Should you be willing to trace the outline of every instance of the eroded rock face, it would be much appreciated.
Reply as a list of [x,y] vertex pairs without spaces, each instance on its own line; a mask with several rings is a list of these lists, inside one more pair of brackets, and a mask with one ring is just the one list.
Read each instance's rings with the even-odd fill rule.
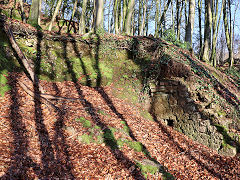
[[[211,118],[203,113],[199,110],[199,106],[191,96],[191,94],[186,86],[177,81],[171,80],[166,80],[160,82],[158,86],[154,89],[152,89],[152,106],[151,110],[157,118],[160,121],[172,127],[182,133],[188,136],[194,140],[213,149],[217,151],[223,155],[232,156],[236,155],[236,151],[227,149],[228,148],[222,148],[223,136],[217,129],[214,125],[215,123]],[[201,98],[207,103],[209,100],[204,97]]]

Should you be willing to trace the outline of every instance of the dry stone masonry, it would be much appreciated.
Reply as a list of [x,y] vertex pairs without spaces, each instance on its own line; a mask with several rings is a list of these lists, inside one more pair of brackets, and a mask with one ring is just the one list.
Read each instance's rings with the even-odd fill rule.
[[191,98],[191,94],[188,90],[188,88],[179,81],[171,80],[162,80],[156,87],[151,89],[152,93],[151,113],[152,113],[156,116],[158,120],[168,125],[181,132],[200,143],[209,147],[219,152],[220,154],[232,156],[236,154],[236,151],[222,148],[223,135],[217,131],[217,129],[211,119],[210,119],[199,111],[197,103]]

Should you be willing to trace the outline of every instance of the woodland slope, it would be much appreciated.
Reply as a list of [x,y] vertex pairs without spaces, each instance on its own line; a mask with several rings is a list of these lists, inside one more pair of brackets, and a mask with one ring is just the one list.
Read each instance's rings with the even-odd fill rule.
[[[85,177],[90,178],[171,179],[204,179],[208,178],[223,179],[236,179],[240,178],[239,140],[240,125],[239,118],[239,86],[234,79],[202,62],[187,50],[178,47],[167,41],[150,37],[117,36],[112,34],[62,35],[38,30],[28,25],[9,19],[2,15],[1,19],[0,42],[1,101],[0,108],[0,173],[1,179],[34,179],[59,178],[76,179]],[[24,64],[22,60],[26,60],[28,67]]]

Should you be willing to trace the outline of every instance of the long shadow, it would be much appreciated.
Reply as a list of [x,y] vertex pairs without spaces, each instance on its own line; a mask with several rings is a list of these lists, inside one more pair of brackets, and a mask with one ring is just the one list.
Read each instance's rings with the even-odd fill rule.
[[96,34],[97,38],[97,41],[95,51],[95,67],[94,67],[97,72],[97,78],[96,87],[100,87],[102,79],[100,67],[99,69],[99,59],[100,61],[99,57],[100,43],[100,38],[98,34]]
[[[7,56],[5,57],[8,62],[4,62],[5,59],[1,59],[0,63],[0,67],[1,67],[0,71],[5,69],[10,71],[8,84],[11,88],[10,92],[11,100],[10,113],[9,117],[10,121],[10,126],[13,137],[13,141],[11,145],[12,149],[11,154],[11,161],[10,166],[7,171],[4,175],[0,177],[0,179],[26,179],[30,178],[28,172],[29,168],[32,168],[37,177],[41,178],[41,169],[39,165],[34,162],[28,154],[29,142],[27,135],[27,130],[25,125],[23,121],[23,118],[20,112],[20,106],[21,106],[20,102],[21,96],[18,92],[18,82],[16,74],[11,72],[15,72],[22,71],[24,68],[15,67],[13,63],[14,59]],[[4,17],[1,17],[0,26],[2,29],[5,23]],[[0,31],[2,37],[10,44],[5,35],[3,31]],[[5,52],[4,48],[0,47],[3,54],[9,54],[9,52]],[[12,51],[14,54],[17,58],[17,54],[12,47]]]
[[[100,42],[100,38],[98,34],[96,34],[97,38],[97,41],[95,49],[95,69],[97,73],[97,81],[96,88],[95,88],[102,97],[109,107],[113,112],[113,113],[117,115],[117,117],[123,121],[125,121],[124,122],[128,129],[129,135],[134,141],[138,141],[134,135],[132,131],[127,122],[121,113],[118,112],[118,111],[113,104],[112,100],[111,99],[108,95],[100,85],[101,85],[102,78],[101,73],[99,66],[99,56]],[[144,154],[150,159],[155,162],[155,163],[160,164],[156,159],[152,158],[149,152],[146,147],[141,143],[143,150]]]
[[[198,159],[192,155],[191,148],[191,144],[186,141],[185,142],[188,146],[188,148],[182,148],[180,144],[176,141],[174,139],[170,132],[167,129],[162,123],[157,120],[156,114],[154,114],[153,107],[153,103],[150,110],[150,111],[152,115],[155,122],[157,122],[162,131],[166,133],[167,134],[171,144],[177,148],[181,153],[185,153],[190,158],[188,159],[193,159],[198,165],[206,169],[213,175],[216,177],[220,178],[224,174],[220,174],[218,170],[206,165],[207,163],[203,161],[211,162],[214,166],[218,166],[222,169],[224,169],[228,174],[228,168],[226,165],[228,162],[224,160],[219,156],[212,157],[209,153],[203,150],[200,152],[201,154]],[[237,147],[238,150],[240,146],[240,145],[237,141],[230,137],[221,127],[217,127],[218,132],[222,134],[225,141],[229,143],[231,142],[231,145],[233,145]],[[205,117],[203,113],[198,110],[197,105],[198,104],[193,101],[190,105],[196,107],[196,110],[200,115],[202,119],[210,119],[207,117]],[[191,111],[186,108],[184,108],[184,106],[180,104],[178,104],[184,111],[186,113],[191,113]],[[172,94],[175,99],[179,99],[179,91],[178,94]],[[182,85],[180,85],[184,87],[181,89],[186,89],[186,86]],[[215,126],[214,125],[210,120],[211,125]],[[188,91],[186,93],[190,94]],[[200,160],[200,158],[205,161]],[[231,174],[229,173],[229,175],[233,175]]]
[[[35,114],[35,121],[36,129],[38,133],[40,144],[40,149],[42,153],[41,159],[43,166],[42,174],[44,175],[44,178],[54,178],[56,177],[61,178],[65,177],[66,178],[75,179],[71,171],[72,167],[68,150],[62,130],[64,123],[64,117],[65,113],[59,107],[57,110],[58,118],[54,126],[55,133],[53,141],[50,140],[49,134],[44,123],[41,104],[42,105],[41,99],[40,98],[39,83],[35,78],[34,83],[34,92]],[[42,37],[43,35],[41,31],[38,31],[37,42],[37,56],[35,64],[35,72],[37,75],[40,73],[41,55],[42,57],[41,47]],[[55,146],[56,153],[56,157],[54,157],[54,148]]]
[[[39,95],[41,94],[39,88],[39,83],[37,79],[35,77],[34,82],[34,93],[35,113],[35,119],[34,117],[36,129],[37,130],[40,144],[40,149],[42,154],[41,156],[41,160],[43,165],[43,169],[42,174],[46,177],[50,177],[56,175],[52,172],[55,168],[55,160],[53,150],[53,145],[50,139],[49,134],[44,123],[44,122],[41,104],[42,105],[41,99]],[[37,56],[35,64],[35,73],[36,75],[40,73],[40,68],[42,52],[41,51],[42,33],[38,30],[37,37]]]
[[[159,127],[163,132],[167,134],[169,141],[168,141],[174,148],[175,146],[177,150],[186,154],[190,160],[192,159],[201,167],[205,169],[215,177],[219,179],[223,179],[223,174],[219,173],[218,169],[213,169],[213,168],[206,165],[204,161],[210,161],[216,165],[217,165],[221,164],[221,168],[225,169],[226,172],[228,172],[226,167],[223,162],[227,162],[222,160],[221,158],[219,159],[220,155],[218,158],[212,157],[205,152],[206,153],[201,152],[201,158],[204,160],[202,161],[193,156],[191,151],[185,148],[181,147],[181,146],[178,142],[174,140],[174,138],[164,125],[161,124],[157,119],[156,115],[152,113],[153,118],[156,123],[158,123]],[[138,50],[139,42],[137,38],[133,38],[132,45],[132,46],[129,51],[129,58],[133,59],[134,63],[135,63],[139,66],[141,70],[140,75],[142,79],[142,85],[145,86],[146,80],[144,80],[148,78],[152,75],[147,71],[149,71],[148,66],[152,64],[150,63],[144,59],[138,57]],[[162,75],[163,77],[167,75],[168,74],[173,74],[170,72],[163,72],[167,70],[164,67],[160,69],[163,71],[159,73],[158,76],[154,77],[158,82]],[[206,77],[211,77],[208,73]],[[149,112],[152,112],[151,108]],[[178,74],[181,75],[182,77],[182,74]],[[184,73],[183,76],[184,78]]]
[[[88,73],[85,65],[83,59],[82,61],[82,57],[79,51],[78,50],[77,45],[75,40],[73,40],[72,43],[75,55],[77,56],[80,62],[82,70],[83,70],[83,73],[86,78],[86,86],[92,86],[92,82],[90,77]],[[74,39],[74,37],[70,35],[69,36]],[[64,55],[65,57],[65,52]]]
[[59,108],[58,107],[57,112],[58,118],[54,125],[55,134],[53,140],[53,144],[55,148],[57,161],[56,159],[57,166],[56,164],[57,169],[55,170],[57,174],[57,177],[61,178],[70,179],[75,179],[73,174],[72,172],[73,166],[71,162],[69,151],[68,152],[69,147],[66,142],[66,139],[63,132],[64,121],[66,112],[65,111],[64,104]]
[[[228,175],[232,177],[234,176],[236,177],[240,177],[240,172],[233,174],[230,172],[228,171],[230,170],[228,166],[228,164],[232,164],[230,160],[229,162],[225,160],[220,156],[210,156],[210,154],[206,152],[203,151],[199,152],[199,158],[195,157],[191,151],[189,149],[182,147],[181,146],[174,138],[166,127],[165,125],[158,121],[155,115],[153,115],[154,121],[158,124],[161,131],[167,134],[169,140],[168,143],[169,143],[179,151],[182,153],[184,153],[190,160],[194,160],[199,166],[207,170],[210,174],[216,178],[221,179],[226,179],[224,178]],[[213,163],[213,166],[213,168],[206,165],[207,164],[206,161]],[[191,146],[186,140],[185,143],[187,143],[188,147],[192,147]],[[222,169],[224,169],[224,174],[219,171]],[[216,167],[214,167],[214,166],[218,166]]]
[[[129,135],[134,141],[138,141],[134,135],[127,122],[121,113],[118,112],[118,111],[113,104],[112,100],[111,99],[101,86],[102,77],[99,63],[100,59],[99,57],[100,45],[100,38],[98,34],[95,34],[97,38],[97,40],[95,44],[95,57],[94,55],[95,63],[94,68],[97,74],[96,86],[95,89],[102,97],[114,114],[116,114],[118,118],[125,122],[126,127],[127,125]],[[146,147],[146,146],[141,143],[142,149],[143,149],[143,153],[151,160],[160,165],[160,164],[156,159],[152,158],[149,152]],[[77,48],[75,41],[73,43],[74,51],[78,58],[80,58],[80,54]],[[81,62],[82,68],[85,75],[86,71],[83,62]],[[82,61],[81,58],[80,61]]]
[[[64,102],[60,104],[62,105],[61,106],[56,108],[58,118],[55,123],[54,126],[55,136],[54,134],[53,142],[56,152],[56,156],[58,159],[57,163],[60,164],[56,167],[58,167],[57,172],[59,173],[58,176],[58,177],[62,178],[71,179],[75,179],[73,174],[72,172],[73,166],[71,162],[70,157],[69,150],[68,152],[69,147],[66,142],[66,139],[63,132],[64,122],[64,121],[66,117],[65,102]],[[55,95],[58,96],[60,96],[60,91],[56,83],[53,83],[53,87],[56,93]]]
[[[54,131],[55,129],[55,135],[54,139],[56,141],[51,142],[49,136],[48,132],[45,126],[43,118],[42,111],[39,87],[39,82],[34,78],[34,92],[35,114],[35,121],[36,129],[38,133],[40,148],[42,154],[41,158],[43,167],[33,161],[29,155],[28,157],[28,150],[29,144],[27,134],[26,135],[27,130],[22,120],[23,118],[19,110],[20,108],[20,104],[19,100],[21,97],[18,92],[16,75],[10,73],[10,80],[9,85],[11,88],[10,92],[12,104],[10,108],[10,123],[13,136],[13,150],[11,154],[11,164],[7,171],[0,179],[31,179],[28,172],[31,167],[38,178],[52,178],[57,177],[61,178],[65,177],[68,179],[75,179],[71,172],[72,167],[68,152],[67,150],[68,148],[65,142],[65,138],[62,131],[63,124],[64,112],[59,109],[58,115],[59,117],[55,124]],[[43,35],[41,31],[37,31],[37,56],[35,66],[35,73],[39,75],[40,69],[41,58],[42,54],[41,49],[41,44]],[[54,158],[53,145],[56,147],[57,155],[63,154],[63,158],[57,157],[56,159]]]
[[11,79],[9,84],[11,88],[10,94],[12,103],[10,107],[10,121],[11,129],[13,136],[13,140],[12,145],[14,149],[11,154],[11,165],[3,176],[0,177],[0,179],[30,179],[30,178],[27,173],[28,169],[31,167],[33,168],[34,172],[37,176],[37,177],[41,177],[41,169],[39,165],[33,162],[33,160],[27,155],[29,144],[28,138],[26,134],[27,130],[23,122],[22,121],[22,116],[19,111],[20,107],[20,101],[19,103],[20,95],[18,92],[17,85],[17,80],[15,75],[11,74],[9,79]]
[[76,75],[73,70],[72,64],[71,64],[67,54],[67,42],[62,42],[63,46],[64,53],[63,55],[68,69],[68,73],[71,74],[72,80],[74,83],[80,99],[81,104],[85,107],[87,112],[91,117],[95,124],[100,127],[103,133],[103,136],[105,144],[109,147],[111,152],[120,164],[122,166],[128,169],[135,167],[133,171],[129,171],[134,179],[145,179],[144,177],[138,169],[135,163],[131,161],[128,157],[126,157],[123,153],[118,147],[117,142],[112,132],[108,127],[108,126],[103,123],[99,117],[96,111],[96,110],[90,102],[86,100],[84,95],[78,82]]
[[[124,121],[125,125],[127,126],[129,135],[132,139],[133,140],[138,142],[137,138],[134,136],[133,132],[129,126],[126,120],[121,113],[118,112],[118,111],[113,104],[113,103],[111,99],[108,95],[104,90],[102,87],[99,87],[95,88],[102,97],[109,107],[113,112],[113,113],[117,115],[117,117],[123,121]],[[151,160],[155,162],[155,163],[160,165],[160,164],[155,158],[151,157],[150,153],[147,149],[146,146],[141,143],[143,153]]]

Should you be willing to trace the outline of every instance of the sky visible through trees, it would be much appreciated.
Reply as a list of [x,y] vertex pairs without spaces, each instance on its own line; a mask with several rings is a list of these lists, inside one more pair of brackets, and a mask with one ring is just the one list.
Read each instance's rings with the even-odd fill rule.
[[[104,29],[102,31],[111,33],[127,35],[152,35],[156,37],[172,36],[172,38],[182,42],[186,41],[199,56],[202,60],[207,61],[214,66],[219,63],[216,60],[216,56],[219,56],[219,49],[224,50],[224,59],[229,58],[230,65],[231,67],[234,61],[232,57],[237,53],[240,59],[240,48],[239,44],[240,38],[240,0],[154,0],[111,0],[99,1],[88,0],[86,6],[86,14],[84,25],[88,30],[86,32],[98,29],[95,22],[101,22],[98,26]],[[77,7],[74,0],[46,0],[42,2],[42,13],[51,18],[51,21],[55,21],[54,13],[57,3],[62,2],[57,17],[75,21],[81,25],[80,20],[84,2],[81,0],[77,0]],[[100,7],[103,9],[98,9],[98,2],[104,3]],[[189,13],[189,9],[195,9],[195,13]],[[74,3],[76,7],[76,11],[73,16]],[[205,9],[209,6],[210,13]],[[100,13],[102,17],[96,16]],[[224,26],[224,16],[226,21]],[[79,29],[79,33],[84,31]],[[31,0],[27,2],[31,4]],[[133,4],[133,8],[129,7]],[[208,18],[208,22],[204,21]],[[193,21],[195,25],[191,25]],[[52,31],[50,27],[48,31]],[[228,31],[226,28],[228,25]]]

